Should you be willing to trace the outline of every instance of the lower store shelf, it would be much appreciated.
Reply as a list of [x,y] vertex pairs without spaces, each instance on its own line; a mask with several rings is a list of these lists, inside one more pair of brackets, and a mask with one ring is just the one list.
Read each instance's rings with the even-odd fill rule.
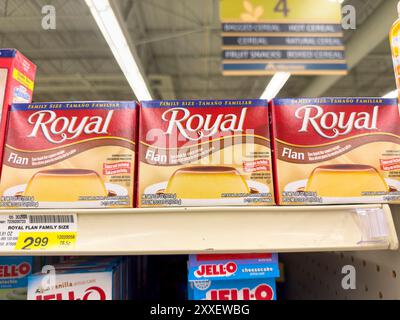
[[80,209],[74,210],[36,210],[0,211],[1,215],[29,214],[27,215],[54,215],[77,214],[77,241],[74,249],[63,250],[5,251],[0,246],[0,255],[135,255],[209,253],[304,252],[377,250],[398,249],[398,241],[389,205],[353,205],[345,206],[290,207],[260,207],[246,208],[242,207],[198,208],[113,209],[107,210]]
[[[287,281],[286,293],[288,299],[325,300],[400,300],[400,250],[395,251],[365,251],[343,252],[333,252],[281,255],[280,257],[284,262],[290,277]],[[395,227],[400,228],[400,205],[391,205]],[[343,282],[347,285],[343,287]]]

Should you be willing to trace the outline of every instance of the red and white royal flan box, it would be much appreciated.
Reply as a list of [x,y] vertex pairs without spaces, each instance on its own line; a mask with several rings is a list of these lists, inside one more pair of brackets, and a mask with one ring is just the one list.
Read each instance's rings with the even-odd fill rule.
[[56,102],[25,104],[14,104],[10,109],[0,188],[1,199],[0,208],[100,208],[133,207],[134,201],[137,113],[137,103],[133,101],[102,101],[92,102],[79,101],[77,102]]
[[271,105],[271,122],[275,185],[278,204],[285,205],[374,203],[400,203],[400,118],[396,100],[379,98],[326,98],[300,99],[274,99]]
[[141,103],[139,132],[138,191],[137,201],[139,207],[186,206],[261,205],[274,205],[270,141],[268,123],[268,102],[264,100],[252,100],[193,100],[171,101],[150,101]]
[[3,148],[4,144],[8,113],[10,105],[14,103],[30,103],[32,98],[36,73],[36,65],[31,62],[18,51],[14,49],[0,49],[0,146],[1,150],[0,155],[0,165],[2,162]]

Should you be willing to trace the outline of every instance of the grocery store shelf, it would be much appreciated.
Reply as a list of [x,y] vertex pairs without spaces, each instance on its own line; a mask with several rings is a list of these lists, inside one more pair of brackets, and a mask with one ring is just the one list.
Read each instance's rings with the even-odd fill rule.
[[[270,252],[311,252],[334,251],[377,250],[398,249],[398,241],[389,205],[352,205],[348,206],[280,207],[165,208],[156,209],[64,210],[18,210],[18,214],[55,214],[78,213],[78,239],[74,251],[34,251],[14,252],[14,254],[45,255],[130,255],[163,254],[214,253]],[[0,214],[16,214],[16,211],[1,211]],[[0,255],[9,255],[13,253],[0,251]]]
[[[285,287],[285,291],[287,299],[324,300],[400,300],[400,283],[398,279],[400,272],[400,250],[392,251],[366,251],[344,252],[334,252],[280,255],[280,260],[286,265],[286,271],[290,276],[291,280],[296,280],[287,282],[287,287]],[[354,266],[356,273],[356,285],[354,289],[350,290],[343,289],[342,284],[343,275],[342,271],[345,266]],[[400,228],[400,205],[391,205],[395,227]]]

